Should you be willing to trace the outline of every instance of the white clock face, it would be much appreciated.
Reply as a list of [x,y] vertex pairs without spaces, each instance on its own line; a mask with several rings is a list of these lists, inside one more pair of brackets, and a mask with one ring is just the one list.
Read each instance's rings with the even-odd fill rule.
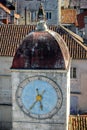
[[19,86],[17,90],[16,97],[18,104],[25,113],[30,116],[34,118],[43,119],[50,118],[56,113],[57,113],[60,108],[62,104],[62,94],[60,89],[57,84],[53,81],[45,77],[39,76],[34,76],[36,77],[31,77],[23,81]]

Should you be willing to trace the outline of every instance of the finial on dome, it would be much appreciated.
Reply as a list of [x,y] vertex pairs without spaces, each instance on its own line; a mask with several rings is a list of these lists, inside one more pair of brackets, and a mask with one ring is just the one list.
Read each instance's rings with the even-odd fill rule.
[[37,17],[39,21],[40,20],[45,20],[45,14],[44,9],[41,2],[40,4]]
[[46,31],[48,28],[46,24],[46,20],[44,8],[43,7],[41,2],[40,4],[37,16],[38,23],[37,24],[36,31]]

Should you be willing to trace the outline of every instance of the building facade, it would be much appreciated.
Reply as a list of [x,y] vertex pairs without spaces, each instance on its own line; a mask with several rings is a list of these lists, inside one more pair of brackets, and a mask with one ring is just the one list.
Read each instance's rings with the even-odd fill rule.
[[61,17],[60,19],[61,13],[61,0],[55,1],[57,0],[54,0],[54,3],[52,0],[48,1],[50,0],[28,0],[30,1],[24,0],[17,0],[16,4],[17,8],[16,6],[17,10],[17,13],[19,13],[21,17],[19,23],[21,24],[25,24],[26,21],[26,24],[36,24],[37,20],[37,14],[40,3],[42,3],[45,11],[46,12],[46,16],[47,22],[48,24],[57,25],[61,23]]
[[14,12],[14,10],[11,10],[1,3],[0,4],[0,24],[18,24],[18,18],[19,20],[20,16]]
[[[15,26],[17,25],[2,25],[4,26],[0,26],[1,30],[1,42],[0,61],[0,101],[0,111],[1,115],[0,122],[1,126],[3,126],[3,121],[5,124],[5,126],[11,126],[12,116],[11,112],[12,104],[12,93],[11,76],[11,72],[10,68],[12,63],[13,57],[17,48],[20,44],[24,37],[30,32],[36,29],[34,25],[26,25],[28,26],[21,25]],[[49,28],[55,31],[56,31],[62,36],[66,43],[69,49],[70,55],[72,60],[71,61],[71,101],[71,114],[81,114],[86,112],[87,108],[86,100],[87,96],[86,92],[87,72],[87,48],[83,43],[83,42],[82,38],[73,33],[69,30],[63,27],[49,26]],[[4,114],[8,115],[5,118]]]

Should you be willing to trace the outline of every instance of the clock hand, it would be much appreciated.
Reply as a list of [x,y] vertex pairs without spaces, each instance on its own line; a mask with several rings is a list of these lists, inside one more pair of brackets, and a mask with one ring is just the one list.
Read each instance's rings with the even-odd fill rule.
[[42,97],[45,92],[45,90],[42,91],[42,95],[41,93],[40,95],[37,87],[36,92],[37,92],[36,101],[31,105],[30,110],[31,110],[39,100],[40,104],[40,109],[43,110],[43,106],[41,101],[42,99]]
[[43,94],[47,91],[43,90],[41,96],[43,96]]
[[35,90],[37,91],[37,95],[39,95],[43,96],[43,95],[45,92],[45,90],[42,91],[42,94],[39,94],[38,88]]
[[39,94],[39,93],[38,88],[36,90],[38,96]]
[[41,100],[42,102],[43,96],[43,94],[47,91],[43,90],[42,92],[43,93],[39,95],[42,97],[40,101],[39,100],[40,104],[40,109],[43,110],[43,106]]
[[37,102],[37,100],[30,106],[29,110],[30,110],[34,107]]
[[[40,95],[37,87],[36,91],[37,91],[36,101],[31,105],[30,110],[33,108],[38,101],[41,102],[42,98],[42,95]],[[43,107],[41,103],[40,103],[41,105],[40,104],[41,108],[42,110],[42,106]],[[42,94],[45,92],[43,90]]]
[[43,106],[41,100],[40,103],[40,109],[43,110]]

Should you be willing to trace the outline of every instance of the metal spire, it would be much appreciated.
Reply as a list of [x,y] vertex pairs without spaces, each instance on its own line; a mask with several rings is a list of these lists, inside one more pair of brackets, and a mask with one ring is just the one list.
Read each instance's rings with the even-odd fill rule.
[[41,2],[40,4],[38,12],[37,17],[38,22],[36,27],[36,31],[46,31],[48,28],[46,24],[46,20],[45,13]]
[[45,14],[44,9],[41,2],[40,4],[37,17],[39,21],[40,20],[45,20]]

